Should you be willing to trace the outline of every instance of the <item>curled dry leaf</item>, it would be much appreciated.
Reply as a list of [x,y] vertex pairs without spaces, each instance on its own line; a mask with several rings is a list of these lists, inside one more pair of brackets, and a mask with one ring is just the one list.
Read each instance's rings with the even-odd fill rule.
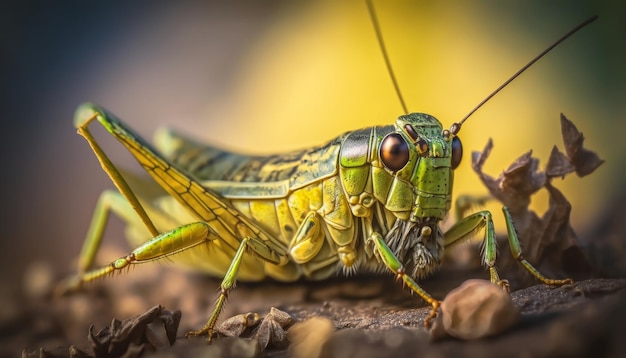
[[230,337],[240,337],[247,329],[255,326],[259,323],[260,319],[259,315],[257,313],[249,312],[244,314],[240,314],[227,319],[217,328],[217,332],[225,336]]
[[575,171],[576,169],[572,164],[567,156],[560,151],[556,146],[554,146],[550,155],[546,169],[546,175],[551,178],[556,177],[563,177],[568,174]]
[[[552,276],[573,275],[577,278],[584,277],[590,273],[591,269],[587,259],[570,224],[571,205],[560,191],[550,184],[553,177],[562,177],[574,171],[580,176],[589,174],[603,163],[596,154],[582,147],[584,138],[571,121],[561,115],[562,133],[567,156],[554,147],[545,172],[538,171],[539,161],[532,157],[532,150],[517,159],[495,179],[481,171],[493,147],[493,143],[490,139],[482,152],[474,152],[472,156],[472,166],[492,196],[508,207],[514,222],[526,258],[535,265],[541,266],[542,272]],[[528,208],[532,194],[545,187],[549,195],[549,207],[542,218]]]
[[490,154],[493,147],[493,142],[490,138],[482,152],[472,152],[472,167],[489,191],[492,196],[508,207],[511,212],[520,211],[526,209],[530,202],[530,196],[543,187],[546,181],[546,177],[544,173],[537,171],[538,167],[538,159],[532,157],[532,150],[526,153],[518,158],[496,179],[482,172],[482,168]]
[[578,131],[575,125],[562,114],[561,115],[561,127],[564,144],[567,155],[575,169],[578,176],[582,177],[590,174],[598,168],[604,161],[597,156],[597,154],[583,147],[584,137],[582,133]]
[[555,146],[552,151],[546,170],[546,174],[550,177],[563,177],[567,174],[575,171],[579,177],[586,176],[596,170],[605,161],[599,158],[597,154],[583,147],[584,137],[582,133],[578,131],[575,125],[561,113],[561,130],[566,153],[564,154]]
[[287,313],[271,306],[269,313],[261,320],[258,314],[250,312],[245,314],[240,314],[226,320],[218,327],[217,331],[224,336],[233,337],[251,337],[257,340],[259,347],[263,350],[270,344],[278,348],[284,348],[288,343],[287,335],[284,329],[292,323],[292,317]]
[[291,324],[292,320],[291,316],[287,313],[278,309],[271,307],[269,314],[265,317],[254,334],[254,337],[258,342],[262,351],[270,344],[278,348],[283,348],[287,346],[289,341],[288,340],[285,328]]
[[130,319],[123,321],[113,319],[111,325],[102,329],[96,334],[93,333],[93,326],[90,327],[88,338],[93,350],[95,357],[109,357],[113,356],[138,357],[146,350],[153,351],[170,347],[176,339],[176,334],[181,316],[181,311],[169,312],[159,305],[152,308],[145,313]]

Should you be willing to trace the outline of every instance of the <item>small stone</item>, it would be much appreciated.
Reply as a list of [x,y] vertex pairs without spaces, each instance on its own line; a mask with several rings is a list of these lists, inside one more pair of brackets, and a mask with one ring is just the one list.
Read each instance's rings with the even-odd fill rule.
[[441,311],[436,320],[431,331],[431,340],[441,339],[447,335],[460,339],[467,340],[478,339],[499,334],[503,332],[515,324],[519,318],[519,312],[508,294],[501,287],[486,280],[467,280],[459,287],[449,293],[441,303]]
[[305,357],[312,357],[310,358],[320,357],[324,344],[328,341],[334,328],[331,320],[325,317],[314,317],[306,321],[294,324],[289,330],[287,334],[291,344],[289,348],[289,356],[298,358]]

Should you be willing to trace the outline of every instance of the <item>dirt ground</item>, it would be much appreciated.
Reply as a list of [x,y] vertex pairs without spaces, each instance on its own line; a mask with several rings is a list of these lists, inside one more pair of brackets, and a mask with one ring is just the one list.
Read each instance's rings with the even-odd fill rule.
[[[94,343],[86,338],[92,324],[94,335],[111,324],[112,318],[126,319],[141,313],[160,303],[166,310],[181,310],[180,326],[170,321],[177,316],[169,311],[160,312],[165,319],[156,325],[174,327],[171,347],[167,339],[156,345],[149,338],[149,325],[136,321],[122,323],[139,331],[135,336],[121,335],[123,349],[114,352],[128,357],[141,356],[249,356],[311,356],[372,357],[423,354],[427,356],[586,356],[590,354],[612,357],[623,356],[626,346],[621,336],[626,329],[626,279],[590,279],[555,288],[540,284],[512,292],[511,297],[521,313],[521,319],[513,328],[496,337],[467,342],[454,339],[432,342],[422,323],[430,311],[419,299],[409,294],[388,276],[336,280],[330,283],[264,284],[241,284],[231,295],[223,319],[249,310],[265,316],[273,305],[290,314],[294,324],[315,317],[327,317],[332,323],[330,329],[325,329],[323,323],[311,322],[298,337],[288,336],[297,343],[285,344],[278,348],[271,345],[262,353],[254,338],[231,338],[219,337],[210,345],[202,338],[184,338],[184,333],[203,325],[215,297],[218,281],[186,273],[160,265],[145,268],[141,267],[128,274],[88,288],[85,292],[55,299],[47,295],[3,304],[3,320],[0,326],[0,355],[35,357],[93,356]],[[447,291],[471,276],[486,278],[486,273],[478,270],[445,269],[423,284],[435,297],[443,297]],[[142,337],[140,345],[128,344],[138,335]],[[286,327],[289,336],[292,324]],[[255,335],[253,330],[243,336]]]

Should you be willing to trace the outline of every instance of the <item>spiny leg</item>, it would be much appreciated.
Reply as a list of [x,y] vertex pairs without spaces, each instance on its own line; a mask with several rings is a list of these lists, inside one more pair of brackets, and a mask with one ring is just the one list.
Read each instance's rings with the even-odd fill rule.
[[74,123],[78,133],[86,139],[104,170],[122,195],[123,195],[153,236],[157,236],[159,232],[153,223],[150,219],[134,193],[125,180],[119,171],[111,161],[96,141],[89,130],[87,126],[101,114],[93,111],[84,111],[82,107],[77,112],[74,119]]
[[430,327],[430,321],[436,316],[441,302],[434,298],[423,289],[408,275],[404,272],[404,268],[401,263],[384,241],[382,237],[379,233],[375,232],[367,239],[367,245],[374,245],[374,252],[377,257],[383,261],[387,268],[396,274],[398,280],[402,280],[404,284],[408,286],[412,291],[416,293],[425,301],[432,306],[429,316],[425,319],[424,324],[426,327]]
[[455,222],[461,221],[470,210],[474,212],[473,208],[477,208],[484,207],[487,202],[494,199],[488,195],[459,195],[455,200]]
[[[204,186],[174,166],[154,151],[151,146],[137,136],[118,119],[100,108],[91,104],[84,104],[76,111],[75,126],[87,134],[83,134],[89,142],[105,170],[132,207],[136,206],[141,210],[136,211],[148,228],[150,220],[134,194],[129,188],[117,169],[113,166],[86,129],[87,124],[95,119],[110,133],[124,145],[139,163],[166,192],[197,217],[202,219],[210,230],[210,235],[225,241],[232,247],[236,241],[241,246],[240,238],[249,238],[241,250],[247,246],[264,261],[280,266],[289,263],[289,258],[281,242],[267,233],[256,224],[254,220],[243,215],[216,192]],[[231,262],[232,269],[225,279],[232,279],[232,283],[225,282],[225,286],[232,286],[237,275],[240,258]],[[226,297],[222,297],[215,312],[206,326],[207,332],[211,332]],[[131,256],[125,259],[131,261],[135,258]],[[118,261],[124,264],[124,257]]]
[[103,234],[108,221],[109,213],[112,212],[126,220],[132,220],[127,216],[135,214],[128,203],[119,193],[112,190],[107,190],[102,192],[96,205],[88,231],[78,261],[78,269],[77,274],[69,277],[59,283],[55,289],[55,295],[59,296],[79,289],[82,282],[81,278],[87,271],[91,269],[102,240]]
[[444,235],[445,238],[444,247],[448,247],[469,239],[478,231],[484,228],[483,249],[483,253],[482,257],[483,263],[489,269],[491,282],[499,285],[507,292],[511,289],[507,280],[500,279],[499,275],[495,266],[497,252],[496,237],[491,213],[485,210],[470,215],[459,221],[448,230]]
[[546,284],[551,285],[558,285],[573,284],[573,280],[571,278],[563,279],[551,279],[547,278],[542,274],[531,264],[524,258],[520,244],[513,221],[507,207],[502,208],[504,214],[507,227],[508,239],[509,244],[512,256],[524,266],[528,272],[529,272],[536,278]]
[[272,249],[257,239],[250,237],[245,237],[241,242],[220,285],[220,292],[211,315],[206,324],[199,330],[186,333],[186,337],[193,336],[206,335],[210,342],[215,332],[214,328],[221,313],[230,291],[235,287],[239,269],[243,260],[243,257],[248,247],[258,255],[265,260],[276,263],[272,258],[275,254]]
[[[91,277],[97,272],[106,272],[105,268],[98,269],[88,272],[92,267],[95,257],[100,246],[105,228],[108,220],[108,216],[111,211],[115,213],[128,223],[135,222],[138,217],[153,237],[159,237],[159,232],[148,216],[144,208],[121,174],[96,141],[87,127],[99,114],[93,111],[85,111],[82,106],[77,112],[74,119],[74,123],[78,133],[86,139],[104,170],[120,192],[106,191],[101,194],[95,209],[81,252],[78,263],[78,274],[67,278],[55,287],[55,295],[61,295],[76,290],[80,287],[87,277]],[[95,274],[96,278],[102,276]]]
[[[483,262],[489,268],[491,281],[501,286],[509,292],[510,286],[507,280],[501,280],[495,267],[495,263],[497,251],[495,230],[493,224],[491,213],[488,211],[482,211],[473,214],[456,223],[445,234],[445,247],[451,246],[469,238],[477,231],[485,228],[485,235],[483,241]],[[517,260],[535,277],[546,284],[553,285],[560,285],[573,283],[572,279],[557,280],[549,279],[544,276],[527,261],[523,258],[520,244],[514,226],[513,221],[506,207],[502,207],[507,224],[508,240],[512,255]]]
[[205,222],[197,222],[181,226],[170,231],[159,235],[139,246],[127,255],[117,259],[105,266],[80,274],[74,278],[74,284],[80,286],[85,283],[93,281],[111,274],[116,271],[126,268],[130,265],[157,260],[181,252],[199,245],[208,243],[212,240],[210,227]]

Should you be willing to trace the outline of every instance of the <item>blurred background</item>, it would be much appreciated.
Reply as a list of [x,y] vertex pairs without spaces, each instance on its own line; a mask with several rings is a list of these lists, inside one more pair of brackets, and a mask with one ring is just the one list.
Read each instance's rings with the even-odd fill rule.
[[[107,107],[148,140],[158,127],[170,126],[208,143],[257,154],[297,149],[322,143],[346,131],[372,125],[390,124],[403,112],[388,76],[364,1],[318,2],[264,1],[212,2],[205,1],[89,2],[5,1],[0,7],[0,72],[2,137],[0,154],[2,162],[0,264],[5,277],[1,291],[19,292],[13,285],[31,263],[44,261],[66,273],[73,267],[100,191],[112,187],[89,148],[72,126],[73,110],[82,102],[91,101]],[[391,60],[409,111],[432,113],[447,128],[544,48],[591,15],[598,14],[599,19],[549,54],[468,120],[461,133],[466,155],[455,177],[455,194],[486,194],[470,166],[470,151],[481,150],[490,137],[496,146],[484,170],[496,176],[516,158],[532,148],[544,168],[553,144],[563,149],[558,113],[564,112],[585,135],[587,147],[596,151],[607,162],[588,178],[569,177],[555,183],[573,203],[572,222],[577,231],[584,232],[601,219],[608,202],[624,196],[621,174],[626,173],[621,154],[626,148],[623,138],[626,88],[625,4],[617,1],[434,2],[393,3],[378,1],[374,2]],[[115,163],[141,171],[120,145],[94,126],[94,131]],[[122,244],[121,232],[114,221],[106,239]],[[545,196],[538,195],[532,204],[540,214],[546,207]],[[504,229],[497,206],[497,228]]]

